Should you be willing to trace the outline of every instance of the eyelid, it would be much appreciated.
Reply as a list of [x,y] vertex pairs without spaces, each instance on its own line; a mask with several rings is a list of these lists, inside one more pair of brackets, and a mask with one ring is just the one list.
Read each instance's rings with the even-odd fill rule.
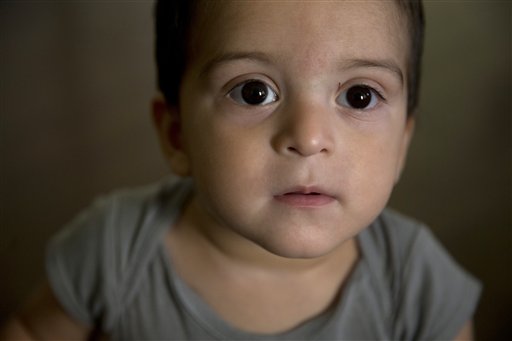
[[223,87],[225,95],[227,95],[234,89],[238,86],[245,84],[252,81],[257,81],[262,82],[269,86],[276,94],[279,94],[279,89],[273,81],[266,76],[258,74],[254,74],[250,73],[252,74],[248,74],[236,77],[231,80]]
[[[350,82],[348,85],[342,86],[340,82],[338,88],[339,89],[335,98],[336,103],[342,107],[349,110],[353,110],[359,112],[368,112],[373,110],[379,107],[382,102],[386,103],[387,101],[381,91],[376,86],[368,85],[368,82]],[[340,97],[354,87],[360,87],[368,89],[372,93],[374,97],[371,99],[370,104],[374,101],[378,101],[374,105],[362,108],[358,108],[354,107],[348,103],[342,103],[339,99]],[[342,98],[343,102],[346,102],[346,99]]]
[[359,86],[367,88],[371,90],[376,93],[381,100],[386,101],[387,101],[387,97],[385,94],[384,90],[378,85],[374,85],[374,82],[362,81],[361,81],[355,80],[357,81],[353,81],[346,83],[348,84],[342,85],[340,82],[338,86],[337,97],[342,91],[346,91],[355,86]]
[[[229,98],[238,104],[242,105],[253,106],[262,106],[269,105],[279,100],[280,96],[278,91],[274,85],[274,83],[266,79],[266,77],[262,77],[257,75],[248,75],[243,77],[243,80],[240,80],[240,77],[235,78],[234,80],[229,82],[225,87],[227,89],[224,96]],[[246,84],[251,82],[260,82],[266,85],[274,95],[274,98],[268,103],[255,105],[240,103],[234,99],[231,96],[237,88],[242,87]],[[234,83],[234,85],[230,85]]]

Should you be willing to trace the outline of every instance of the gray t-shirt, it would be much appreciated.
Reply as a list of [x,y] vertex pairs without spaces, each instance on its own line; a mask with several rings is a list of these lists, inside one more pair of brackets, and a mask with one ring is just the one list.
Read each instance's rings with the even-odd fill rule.
[[282,340],[450,340],[473,315],[480,292],[480,284],[460,268],[444,250],[425,227],[387,209],[367,228],[357,238],[361,252],[361,257],[337,301],[328,311],[287,332],[276,335],[262,335],[247,333],[228,324],[176,274],[164,242],[164,236],[180,213],[187,198],[193,191],[193,181],[188,180],[169,180],[146,188],[115,193],[97,201],[92,207],[82,213],[48,244],[46,264],[49,280],[56,295],[69,314],[88,326],[99,326],[114,339],[130,340],[161,339]]

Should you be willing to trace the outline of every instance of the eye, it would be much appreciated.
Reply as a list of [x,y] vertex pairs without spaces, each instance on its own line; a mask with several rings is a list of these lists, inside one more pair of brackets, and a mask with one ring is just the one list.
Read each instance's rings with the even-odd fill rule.
[[240,104],[257,106],[258,105],[265,105],[269,104],[278,100],[278,96],[274,90],[270,86],[264,82],[259,80],[249,80],[245,82],[238,85],[231,90],[227,95],[236,102]]
[[384,99],[382,95],[370,86],[362,85],[356,85],[351,87],[347,90],[341,93],[336,100],[337,103],[345,107],[360,110],[373,109],[378,103],[379,98]]

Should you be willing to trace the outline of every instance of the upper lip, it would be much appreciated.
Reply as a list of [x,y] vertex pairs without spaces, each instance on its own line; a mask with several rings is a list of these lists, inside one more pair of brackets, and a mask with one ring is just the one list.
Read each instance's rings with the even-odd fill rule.
[[309,194],[324,195],[333,197],[335,196],[331,194],[326,190],[320,186],[312,185],[314,186],[294,186],[287,189],[281,192],[278,196],[282,195],[293,194],[302,194],[306,195]]

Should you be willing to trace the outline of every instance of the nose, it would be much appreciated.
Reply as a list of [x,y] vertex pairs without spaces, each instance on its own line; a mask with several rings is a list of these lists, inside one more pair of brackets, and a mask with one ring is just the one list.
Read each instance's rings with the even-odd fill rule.
[[321,103],[315,103],[312,101],[302,101],[289,104],[284,106],[278,116],[280,118],[278,129],[273,139],[273,147],[279,154],[293,156],[309,157],[314,155],[323,154],[327,155],[333,152],[334,148],[334,138],[332,116],[333,115],[327,107]]

